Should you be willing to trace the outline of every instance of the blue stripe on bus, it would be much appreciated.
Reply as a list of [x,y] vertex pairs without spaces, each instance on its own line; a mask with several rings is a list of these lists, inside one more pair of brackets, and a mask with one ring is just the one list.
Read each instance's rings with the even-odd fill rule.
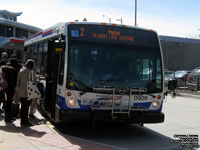
[[56,102],[57,105],[62,109],[66,108],[67,106],[65,101],[65,97],[63,97],[59,95],[57,95],[58,99]]
[[72,108],[67,106],[66,104],[65,97],[63,97],[59,95],[57,95],[57,96],[59,100],[57,101],[56,102],[56,103],[61,109],[66,110],[89,110],[90,109],[90,105],[81,105],[81,100],[78,100],[78,102],[80,106],[80,108]]
[[31,40],[31,39],[36,37],[40,35],[42,35],[42,31],[39,32],[26,39],[25,41]]
[[53,33],[53,29],[52,29],[48,31],[47,31],[43,33],[42,32],[42,37],[45,37],[52,34]]
[[41,31],[33,35],[25,40],[26,41],[31,40],[31,39],[36,37],[40,35],[42,35],[42,37],[45,37],[52,34],[53,33],[53,29],[50,30],[43,33],[42,31]]
[[135,108],[140,107],[146,109],[148,109],[150,106],[152,102],[148,102],[144,103],[134,103],[133,107],[137,107]]

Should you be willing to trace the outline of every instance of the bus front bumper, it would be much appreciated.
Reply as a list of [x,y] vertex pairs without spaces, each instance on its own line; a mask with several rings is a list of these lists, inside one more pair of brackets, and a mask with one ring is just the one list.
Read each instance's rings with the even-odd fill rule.
[[112,118],[111,111],[100,110],[96,111],[91,111],[71,110],[70,111],[68,110],[62,111],[64,110],[60,110],[59,113],[59,119],[60,121],[79,120],[92,120],[90,119],[99,120],[113,120],[122,122],[141,123],[160,123],[164,122],[164,117],[165,119],[164,113],[160,112],[147,112],[136,111],[130,112],[130,117],[128,117],[128,114],[115,114]]

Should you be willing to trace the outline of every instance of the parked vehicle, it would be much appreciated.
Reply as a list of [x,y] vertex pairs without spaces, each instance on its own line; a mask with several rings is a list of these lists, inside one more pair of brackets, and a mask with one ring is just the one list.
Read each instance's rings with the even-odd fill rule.
[[196,91],[200,90],[200,67],[198,67],[193,70],[192,71],[187,77],[186,83],[186,87],[187,86],[189,90],[198,90]]
[[188,76],[191,72],[192,71],[184,70],[179,70],[175,72],[175,78],[177,81],[177,87],[185,87],[186,85],[186,81]]
[[165,88],[169,87],[168,86],[168,83],[170,79],[175,79],[174,75],[174,71],[170,71],[166,69],[165,69],[164,73],[165,75],[165,79],[164,77],[165,81],[164,80],[165,84]]

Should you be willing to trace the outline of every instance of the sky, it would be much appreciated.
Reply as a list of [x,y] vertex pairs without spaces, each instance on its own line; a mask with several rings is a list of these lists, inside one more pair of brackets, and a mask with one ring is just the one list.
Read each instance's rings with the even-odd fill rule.
[[[44,29],[48,28],[59,22],[69,22],[77,20],[82,21],[85,17],[88,22],[109,22],[109,17],[112,23],[120,24],[121,22],[117,20],[122,18],[123,24],[135,26],[135,0],[0,0],[0,10],[7,10],[13,12],[22,12],[22,15],[18,17],[18,22],[19,22],[35,26]],[[200,0],[137,0],[137,26],[144,28],[152,29],[156,31],[159,35],[174,36],[188,38],[196,38],[200,39]]]

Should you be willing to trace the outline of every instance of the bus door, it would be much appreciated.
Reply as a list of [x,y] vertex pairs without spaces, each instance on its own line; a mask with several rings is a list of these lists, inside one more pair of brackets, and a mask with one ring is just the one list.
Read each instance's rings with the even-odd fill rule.
[[61,53],[61,49],[63,51],[65,51],[65,42],[61,42],[49,41],[48,44],[47,65],[46,82],[46,89],[44,105],[45,110],[47,113],[49,117],[54,118],[55,111],[56,95],[57,83],[59,63],[61,56],[60,58]]

